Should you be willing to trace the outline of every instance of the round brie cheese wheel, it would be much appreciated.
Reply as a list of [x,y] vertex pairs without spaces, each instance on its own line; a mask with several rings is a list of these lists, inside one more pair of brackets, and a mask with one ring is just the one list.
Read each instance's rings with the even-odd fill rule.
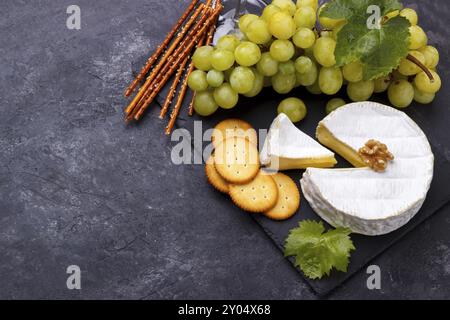
[[364,146],[368,140],[375,139],[387,145],[389,150],[395,157],[384,172],[376,172],[369,168],[329,169],[309,168],[305,173],[301,181],[303,193],[315,212],[334,227],[347,227],[355,233],[372,236],[387,234],[400,228],[409,222],[421,208],[425,200],[433,178],[434,158],[428,139],[416,123],[403,112],[388,106],[372,102],[351,103],[336,110],[319,124],[318,137],[321,142],[334,151],[342,155],[356,166],[361,166],[355,160],[358,150]]

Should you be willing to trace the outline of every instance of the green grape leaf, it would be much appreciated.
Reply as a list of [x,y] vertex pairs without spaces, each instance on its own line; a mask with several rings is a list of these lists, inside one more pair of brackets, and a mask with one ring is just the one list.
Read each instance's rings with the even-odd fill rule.
[[339,271],[346,272],[349,264],[350,254],[355,248],[349,236],[351,232],[349,229],[339,228],[325,233],[325,228],[322,222],[304,221],[299,224],[299,227],[292,230],[287,238],[285,246],[285,256],[295,256],[295,263],[304,273],[308,277],[312,279],[320,279],[325,275],[329,276],[333,268]]
[[[397,16],[388,20],[383,18],[389,13],[402,8],[398,0],[333,0],[325,6],[320,15],[324,17],[335,19],[343,19],[347,22],[338,33],[335,53],[337,66],[343,66],[357,60],[361,61],[363,65],[363,72],[364,80],[370,80],[388,75],[400,64],[400,60],[408,54],[409,46],[409,31],[410,23],[405,17]],[[380,7],[380,19],[378,27],[368,28],[368,20],[371,14],[367,13],[368,7],[374,5]]]

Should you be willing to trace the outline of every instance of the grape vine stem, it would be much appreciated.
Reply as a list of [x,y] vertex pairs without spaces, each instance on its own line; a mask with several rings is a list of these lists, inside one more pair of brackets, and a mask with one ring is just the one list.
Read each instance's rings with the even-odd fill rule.
[[419,68],[423,70],[430,80],[433,84],[435,80],[432,74],[428,68],[420,61],[412,55],[411,54],[407,54],[407,59],[417,65]]

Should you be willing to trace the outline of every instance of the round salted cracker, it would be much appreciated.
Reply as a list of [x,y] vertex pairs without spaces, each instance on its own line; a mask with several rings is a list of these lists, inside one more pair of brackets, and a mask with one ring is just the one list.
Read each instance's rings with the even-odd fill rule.
[[222,142],[228,138],[237,137],[245,138],[251,142],[256,146],[258,145],[258,139],[256,131],[250,124],[242,120],[236,119],[228,119],[219,123],[214,129],[211,138],[214,146],[216,147]]
[[227,181],[234,184],[245,184],[252,180],[258,173],[260,168],[260,163],[258,150],[255,145],[243,138],[234,137],[227,139],[217,146],[214,152],[214,162],[217,172]]
[[272,176],[272,177],[276,183],[278,190],[278,199],[276,205],[270,210],[265,213],[265,216],[271,219],[279,221],[288,219],[295,215],[300,205],[300,193],[298,188],[295,182],[289,177],[283,174],[279,173]]
[[214,188],[223,193],[229,194],[229,186],[228,182],[223,179],[219,174],[216,169],[214,164],[214,160],[213,156],[211,156],[206,163],[205,170],[207,178],[209,182]]
[[232,200],[237,206],[246,211],[254,213],[262,213],[271,209],[276,203],[278,199],[278,188],[273,178],[260,171],[254,180],[245,185],[230,185],[230,191],[229,193]]

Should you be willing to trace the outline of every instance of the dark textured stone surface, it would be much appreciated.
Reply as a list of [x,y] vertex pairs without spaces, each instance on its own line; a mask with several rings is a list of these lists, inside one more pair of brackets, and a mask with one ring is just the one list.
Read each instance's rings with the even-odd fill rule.
[[[203,168],[198,166],[173,166],[170,161],[171,143],[162,133],[164,124],[158,121],[156,110],[151,111],[139,126],[126,127],[122,122],[122,112],[125,102],[121,94],[131,79],[131,61],[155,48],[189,1],[126,0],[100,1],[77,0],[82,12],[82,30],[70,31],[65,25],[67,7],[73,1],[18,1],[4,0],[0,16],[0,113],[0,279],[0,298],[52,298],[85,299],[98,298],[133,299],[184,298],[207,299],[316,299],[315,295],[249,216],[232,212],[212,199],[205,199],[202,193],[208,186],[204,181]],[[334,299],[353,298],[450,298],[450,220],[447,207],[375,261],[382,269],[382,291],[369,292],[365,285],[367,276],[363,271],[329,296]],[[65,269],[74,263],[82,268],[82,291],[67,291]],[[442,26],[426,23],[433,37],[439,37]],[[440,50],[448,67],[448,44]],[[434,3],[426,14],[438,13]],[[448,133],[435,131],[435,140]],[[444,13],[449,11],[446,1],[441,1]],[[446,68],[443,76],[448,79]]]

